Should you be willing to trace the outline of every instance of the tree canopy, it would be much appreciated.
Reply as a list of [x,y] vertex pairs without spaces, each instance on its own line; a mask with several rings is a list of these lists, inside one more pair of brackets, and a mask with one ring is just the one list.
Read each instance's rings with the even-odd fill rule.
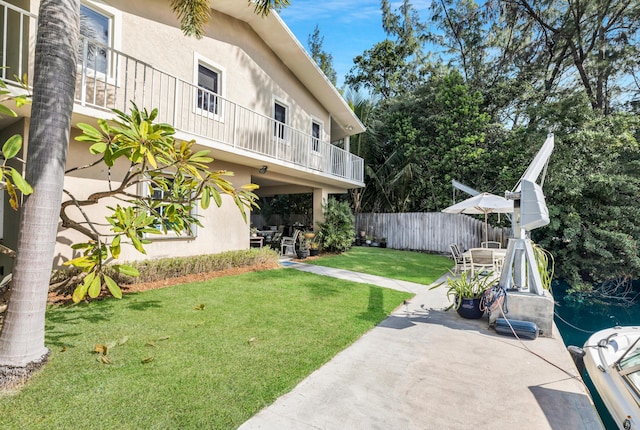
[[352,193],[354,209],[361,212],[438,211],[451,204],[451,178],[481,190],[500,194],[513,188],[549,132],[554,132],[556,145],[549,164],[544,190],[551,215],[551,225],[534,231],[532,237],[556,256],[556,275],[567,280],[578,290],[608,282],[640,278],[639,254],[640,234],[635,215],[640,209],[639,195],[638,102],[640,91],[638,50],[640,3],[627,1],[585,2],[498,0],[479,3],[472,0],[432,0],[428,21],[421,22],[410,1],[405,0],[393,11],[388,1],[381,1],[382,27],[388,36],[354,59],[354,66],[344,80],[354,91],[363,88],[371,95],[365,115],[359,116],[369,130],[357,140],[356,152],[366,159],[366,189]]

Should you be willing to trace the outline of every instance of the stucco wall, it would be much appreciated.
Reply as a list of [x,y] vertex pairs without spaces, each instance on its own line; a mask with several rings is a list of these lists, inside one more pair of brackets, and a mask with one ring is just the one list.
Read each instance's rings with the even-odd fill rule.
[[[272,119],[274,99],[288,106],[288,125],[310,133],[312,120],[319,121],[324,127],[322,138],[328,139],[331,122],[329,113],[313,95],[294,75],[247,23],[224,14],[214,12],[203,39],[186,38],[179,27],[179,23],[168,3],[155,0],[127,0],[85,1],[114,16],[114,48],[122,52],[191,83],[195,83],[198,57],[219,67],[222,73],[222,96]],[[204,228],[198,228],[196,238],[183,238],[157,239],[148,247],[148,255],[141,255],[130,247],[123,247],[122,259],[128,260],[183,255],[193,255],[247,248],[249,244],[249,225],[244,222],[232,200],[225,196],[221,209],[213,206],[206,211],[199,210]],[[85,172],[75,172],[67,176],[64,186],[78,198],[83,198],[93,192],[105,189],[108,173],[116,182],[125,167],[117,164],[109,173],[102,165]],[[73,256],[70,244],[87,239],[81,235],[67,230],[61,230],[58,237],[55,264],[59,265]],[[251,182],[251,175],[263,162],[257,162],[251,167],[215,161],[212,168],[233,170],[236,174],[231,180],[237,186]],[[88,152],[88,144],[71,140],[67,167],[85,164],[93,159]],[[104,223],[105,204],[117,204],[110,202],[84,208],[89,216]],[[18,222],[17,213],[7,217],[5,212],[5,231],[17,232]],[[81,115],[92,115],[98,112],[85,109],[75,111],[74,120],[88,121]],[[32,12],[37,12],[39,1],[28,2]],[[120,83],[108,81],[109,91],[114,91]],[[15,127],[26,129],[28,121]],[[6,240],[15,240],[5,233]],[[72,139],[79,131],[74,129]],[[226,158],[237,163],[236,158]]]
[[[199,207],[197,212],[204,227],[197,227],[195,237],[182,237],[171,235],[152,235],[148,237],[153,243],[146,246],[147,254],[140,254],[130,244],[122,247],[121,261],[126,261],[190,255],[211,254],[231,250],[244,249],[248,247],[249,225],[245,223],[239,210],[230,196],[223,196],[223,205],[219,208],[213,203],[206,211]],[[74,172],[65,178],[65,188],[78,200],[84,199],[93,193],[107,190],[107,178],[110,173],[115,188],[120,184],[120,180],[125,172],[125,163],[119,163],[109,172],[103,164],[84,170]],[[60,229],[53,266],[59,266],[69,259],[81,255],[70,248],[70,244],[87,241],[87,237],[71,229]],[[124,203],[112,199],[108,199],[98,204],[83,207],[84,213],[91,219],[99,224],[98,229],[102,232],[108,232],[110,227],[106,223],[105,216],[108,212],[106,207]],[[89,153],[89,144],[71,140],[67,168],[88,164],[97,158]],[[234,176],[227,178],[237,187],[251,182],[249,167],[214,161],[211,166],[211,170],[226,170],[234,172]],[[74,220],[83,221],[82,215],[79,210],[71,208],[68,212]],[[78,134],[78,129],[72,129],[72,138]],[[63,201],[69,200],[68,196],[63,196]]]
[[214,12],[205,30],[204,38],[185,37],[179,27],[179,23],[168,4],[158,5],[156,0],[113,0],[107,4],[97,0],[92,3],[108,12],[115,12],[116,28],[122,28],[119,43],[116,48],[157,68],[190,82],[195,82],[196,56],[211,61],[222,69],[222,95],[230,100],[272,118],[274,96],[289,106],[289,125],[310,133],[312,117],[324,125],[324,136],[328,138],[330,131],[330,119],[329,114],[274,53],[246,23],[219,12]]

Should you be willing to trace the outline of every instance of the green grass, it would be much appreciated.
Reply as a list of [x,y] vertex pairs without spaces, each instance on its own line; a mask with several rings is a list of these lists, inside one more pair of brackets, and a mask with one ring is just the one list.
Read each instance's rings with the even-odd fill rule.
[[[305,273],[289,268],[241,275],[129,295],[120,300],[111,299],[75,306],[50,308],[47,314],[46,342],[52,353],[49,364],[16,394],[0,396],[0,429],[235,429],[262,408],[271,403],[378,323],[410,294]],[[94,344],[118,343],[107,352],[112,364],[100,364]]]
[[307,261],[309,264],[313,264],[371,274],[428,285],[435,281],[453,267],[453,261],[449,258],[438,255],[373,247],[359,247],[353,247],[347,252],[337,255],[330,255]]

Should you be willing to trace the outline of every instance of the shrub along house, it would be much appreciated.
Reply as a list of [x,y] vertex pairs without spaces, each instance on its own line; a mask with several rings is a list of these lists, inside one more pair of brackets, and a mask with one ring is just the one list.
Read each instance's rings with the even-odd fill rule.
[[[159,108],[158,121],[174,125],[177,139],[196,140],[201,148],[212,150],[212,168],[234,171],[232,181],[237,187],[251,182],[259,185],[258,195],[313,193],[313,222],[322,218],[322,203],[331,194],[345,193],[349,189],[363,186],[363,160],[349,152],[349,136],[365,131],[362,125],[338,92],[322,73],[278,15],[258,16],[246,1],[216,0],[212,2],[212,17],[201,40],[182,35],[178,21],[167,2],[136,0],[82,1],[81,8],[81,41],[78,50],[78,70],[68,166],[76,166],[89,160],[88,144],[72,140],[79,132],[75,125],[82,122],[95,124],[97,119],[110,119],[115,116],[111,109],[129,111],[131,100],[140,108]],[[205,228],[197,230],[191,237],[162,236],[147,247],[147,258],[207,254],[249,247],[249,228],[230,199],[226,199],[221,208],[212,207],[198,214]],[[11,87],[14,75],[32,77],[38,0],[0,1],[0,15],[2,19],[2,77]],[[104,188],[107,173],[103,167],[70,174],[65,178],[65,188],[82,195]],[[2,142],[15,133],[22,134],[27,143],[30,114],[28,107],[19,110],[18,118],[1,118],[0,137]],[[18,215],[3,202],[1,244],[16,248]],[[62,229],[59,233],[56,266],[71,257],[70,243],[84,239]],[[122,260],[130,260],[142,257],[133,250],[123,250]],[[10,270],[10,259],[3,255],[2,266]]]

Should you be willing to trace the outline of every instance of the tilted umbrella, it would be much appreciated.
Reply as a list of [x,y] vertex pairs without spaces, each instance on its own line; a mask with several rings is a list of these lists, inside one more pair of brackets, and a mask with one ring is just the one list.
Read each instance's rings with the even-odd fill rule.
[[488,241],[488,221],[487,219],[488,213],[513,213],[513,201],[500,196],[489,193],[482,193],[455,204],[442,210],[442,212],[449,213],[478,214],[484,214],[485,220],[485,241]]

